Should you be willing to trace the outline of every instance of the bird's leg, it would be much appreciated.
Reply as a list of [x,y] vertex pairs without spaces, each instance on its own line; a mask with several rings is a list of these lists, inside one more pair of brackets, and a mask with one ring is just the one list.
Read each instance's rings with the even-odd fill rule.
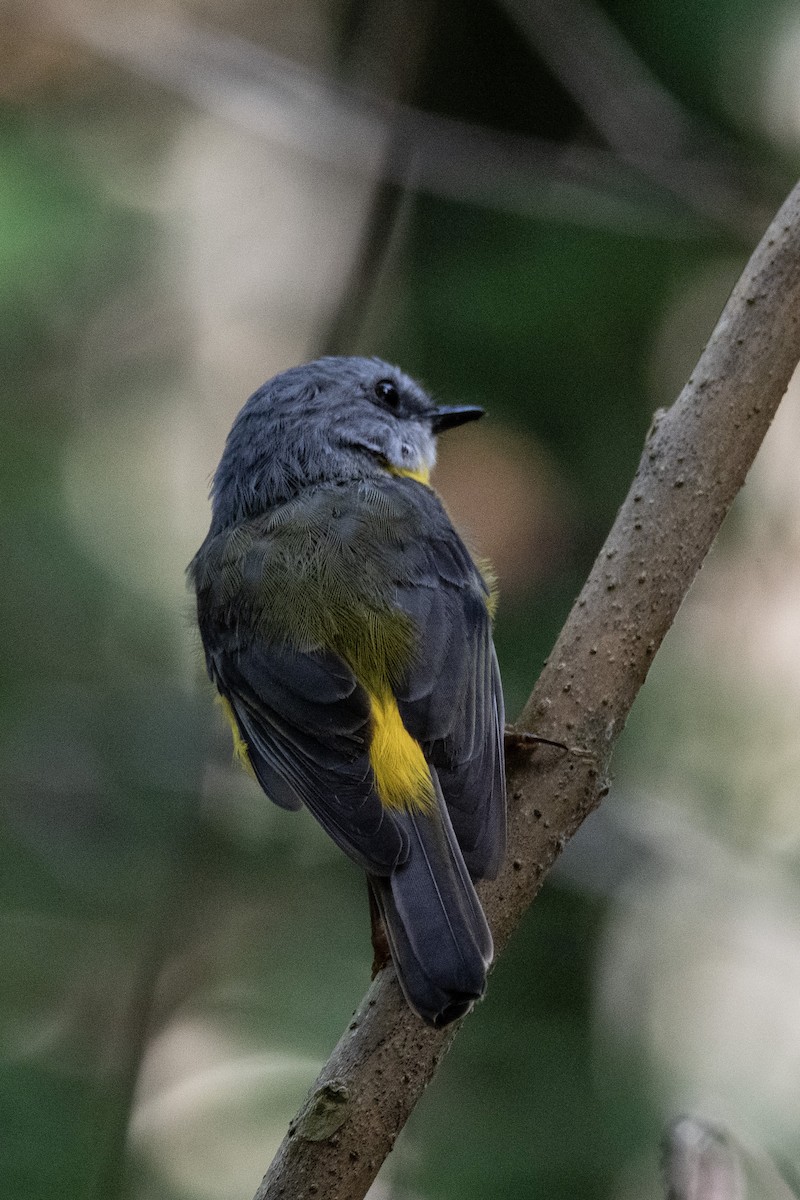
[[371,885],[367,879],[371,925],[371,938],[373,950],[373,959],[371,973],[371,979],[375,979],[376,975],[391,961],[391,954],[383,920]]

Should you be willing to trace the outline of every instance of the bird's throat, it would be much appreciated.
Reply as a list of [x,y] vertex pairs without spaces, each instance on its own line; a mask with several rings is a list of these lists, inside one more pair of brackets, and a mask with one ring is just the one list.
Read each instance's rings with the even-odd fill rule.
[[398,468],[390,466],[389,469],[391,474],[396,477],[412,479],[426,486],[430,486],[430,477],[431,473],[430,468],[425,466],[415,469]]

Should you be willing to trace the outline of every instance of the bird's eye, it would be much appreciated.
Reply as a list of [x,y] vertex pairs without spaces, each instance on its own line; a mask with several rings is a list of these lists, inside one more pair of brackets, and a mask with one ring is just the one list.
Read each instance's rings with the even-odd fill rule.
[[400,402],[400,396],[397,388],[393,382],[389,380],[381,380],[375,384],[374,391],[377,398],[389,409],[393,411],[398,409]]

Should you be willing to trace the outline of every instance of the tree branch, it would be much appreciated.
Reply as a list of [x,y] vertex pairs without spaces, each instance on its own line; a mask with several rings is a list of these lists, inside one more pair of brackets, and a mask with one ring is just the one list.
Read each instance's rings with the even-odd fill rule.
[[[800,356],[800,184],[774,219],[732,294],[695,371],[671,409],[656,413],[634,481],[606,542],[521,716],[520,727],[570,742],[569,754],[543,748],[532,755],[515,750],[509,763],[509,854],[499,879],[480,888],[499,954],[542,884],[543,878],[567,841],[606,792],[610,753],[654,656],[744,479]],[[260,1200],[316,1195],[330,1200],[356,1200],[363,1197],[456,1033],[457,1025],[438,1032],[428,1029],[406,1008],[390,966],[375,980],[292,1125],[255,1197]]]

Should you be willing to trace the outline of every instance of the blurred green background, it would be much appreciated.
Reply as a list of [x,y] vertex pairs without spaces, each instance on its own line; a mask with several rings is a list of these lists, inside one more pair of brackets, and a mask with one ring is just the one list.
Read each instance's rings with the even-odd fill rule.
[[[371,957],[365,883],[306,817],[279,812],[233,764],[227,735],[210,698],[183,573],[208,524],[207,486],[233,415],[270,374],[323,351],[380,353],[424,380],[442,400],[485,403],[491,417],[445,441],[437,481],[457,521],[499,571],[503,595],[496,636],[511,717],[521,706],[628,487],[653,410],[676,396],[753,245],[793,181],[800,159],[800,9],[770,0],[569,0],[475,0],[249,0],[23,2],[0,4],[0,329],[5,378],[0,418],[0,527],[2,538],[0,721],[0,1194],[10,1200],[248,1200],[292,1114],[365,989]],[[793,386],[718,543],[666,641],[618,748],[613,792],[568,848],[373,1188],[376,1200],[461,1200],[520,1197],[651,1200],[660,1195],[657,1146],[665,1123],[686,1110],[725,1122],[749,1145],[774,1157],[789,1181],[800,1179],[800,387]]]

